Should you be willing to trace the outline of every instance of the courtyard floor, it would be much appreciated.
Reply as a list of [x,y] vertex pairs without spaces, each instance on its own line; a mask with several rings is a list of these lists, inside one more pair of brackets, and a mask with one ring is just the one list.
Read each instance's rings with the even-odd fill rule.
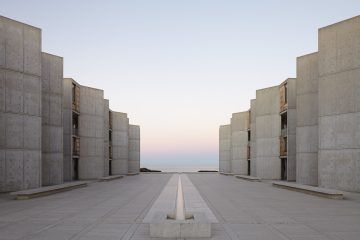
[[[323,240],[327,239],[338,240],[360,240],[360,194],[346,193],[344,200],[332,200],[272,187],[270,182],[250,182],[233,177],[220,175],[216,173],[187,174],[219,221],[218,225],[213,223],[212,239],[277,240],[282,239],[305,240]],[[29,200],[10,200],[7,195],[0,195],[0,239],[82,239],[102,240],[115,239],[149,239],[149,225],[141,222],[172,174],[141,174],[109,182],[94,182],[87,187],[53,195]]]

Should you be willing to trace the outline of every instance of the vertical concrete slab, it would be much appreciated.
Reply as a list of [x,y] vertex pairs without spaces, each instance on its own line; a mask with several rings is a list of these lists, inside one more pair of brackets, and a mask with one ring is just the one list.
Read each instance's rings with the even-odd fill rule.
[[112,164],[112,171],[114,175],[120,174],[124,175],[128,173],[129,143],[129,120],[126,113],[112,111],[112,149],[113,153]]
[[136,174],[140,172],[140,126],[136,125],[129,125],[129,142],[128,169],[128,173]]
[[246,112],[233,113],[231,120],[231,172],[235,174],[247,175],[248,167],[247,155],[248,139],[248,133],[247,131],[249,127],[249,111],[244,111]]
[[221,125],[219,129],[219,172],[224,173],[230,173],[231,171],[231,125]]
[[279,150],[280,146],[279,142],[280,132],[280,117],[279,113],[280,103],[279,86],[275,86],[269,88],[257,90],[256,93],[256,160],[256,170],[257,176],[263,179],[281,179],[281,174],[280,170],[281,164],[279,156]]
[[38,187],[41,187],[41,89],[40,68],[41,64],[40,60],[41,50],[41,30],[37,28],[0,16],[0,127],[0,192],[14,191]]
[[297,58],[297,85],[296,89],[297,95],[297,112],[296,143],[296,181],[301,184],[316,186],[318,185],[318,72],[319,74],[318,65],[318,53],[314,53],[303,56]]
[[297,80],[294,78],[288,78],[287,81],[287,98],[288,102],[287,117],[287,181],[296,181],[296,138],[297,116],[296,101],[297,97],[296,88]]
[[109,101],[110,100],[106,99],[104,101],[104,118],[103,116],[104,122],[104,163],[104,176],[109,176],[109,110],[110,112],[109,105]]
[[359,79],[360,71],[360,15],[353,18],[319,29],[319,105],[319,185],[323,187],[351,191],[360,192],[359,172],[360,128],[360,83]]
[[250,115],[250,129],[251,133],[250,148],[250,165],[251,163],[250,172],[251,170],[250,175],[255,177],[257,176],[256,167],[256,99],[252,99],[250,102],[250,106],[251,110]]
[[69,78],[63,78],[63,96],[62,100],[63,116],[63,181],[72,181],[72,85],[73,79]]
[[104,176],[104,94],[103,90],[88,87],[84,86],[80,86],[80,106],[79,125],[80,147],[79,170],[79,178],[84,180],[87,179],[97,179]]
[[63,58],[58,56],[53,55],[46,53],[42,53],[42,73],[41,77],[42,83],[42,141],[42,185],[46,186],[64,183],[63,182],[63,110],[63,102]]

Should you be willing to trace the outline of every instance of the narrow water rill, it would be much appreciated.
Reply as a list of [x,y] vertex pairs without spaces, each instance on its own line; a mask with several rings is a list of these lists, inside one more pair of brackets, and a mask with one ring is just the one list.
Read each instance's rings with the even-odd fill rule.
[[179,175],[178,180],[177,191],[176,200],[176,204],[175,208],[174,213],[170,214],[169,213],[167,217],[168,219],[179,220],[192,219],[194,218],[192,214],[190,214],[186,215],[185,210],[184,199],[183,190],[182,186],[181,175]]
[[197,190],[188,178],[186,174],[174,174],[168,182],[159,196],[149,211],[144,219],[144,223],[150,223],[150,237],[169,238],[190,238],[211,237],[211,224],[218,222],[216,218],[211,211]]

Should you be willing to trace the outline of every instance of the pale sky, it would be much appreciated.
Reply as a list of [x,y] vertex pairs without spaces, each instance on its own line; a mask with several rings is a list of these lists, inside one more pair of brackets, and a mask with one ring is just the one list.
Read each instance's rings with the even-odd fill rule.
[[64,76],[73,78],[83,85],[104,89],[106,98],[110,99],[110,107],[114,110],[128,113],[131,123],[141,125],[141,166],[172,165],[179,166],[218,165],[218,131],[219,125],[228,123],[232,113],[247,110],[251,99],[255,97],[256,89],[277,85],[287,78],[296,76],[296,57],[313,52],[317,50],[317,28],[325,26],[358,15],[360,11],[360,0],[343,0],[339,1],[323,0],[311,1],[265,0],[261,1],[219,0],[130,0],[126,1],[116,0],[101,1],[77,0],[46,1],[34,0],[0,0],[0,14],[7,17],[41,28],[43,51],[64,57]]

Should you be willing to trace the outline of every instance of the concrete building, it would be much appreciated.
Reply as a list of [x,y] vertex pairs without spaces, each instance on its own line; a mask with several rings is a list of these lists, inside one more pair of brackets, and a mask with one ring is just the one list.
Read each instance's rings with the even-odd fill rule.
[[256,133],[255,137],[256,145],[256,169],[257,177],[264,179],[281,179],[281,167],[282,169],[281,161],[279,157],[280,141],[279,143],[280,133],[280,117],[279,113],[280,105],[280,95],[279,86],[275,86],[269,88],[258,90],[256,92],[256,118],[255,122],[256,126]]
[[297,126],[296,117],[296,79],[290,78],[280,84],[279,88],[280,94],[280,124],[281,128],[280,145],[280,154],[279,154],[281,161],[281,180],[296,181],[296,124]]
[[0,192],[13,191],[24,189],[35,188],[41,186],[41,76],[41,29],[0,16]]
[[129,125],[129,141],[128,168],[128,173],[131,174],[138,174],[140,170],[140,126],[136,125]]
[[41,77],[42,83],[42,162],[42,186],[59,184],[63,183],[63,118],[62,114],[63,82],[63,58],[46,53],[42,53],[42,63],[41,67],[42,71]]
[[296,171],[297,169],[296,180],[298,183],[315,186],[318,186],[318,53],[314,53],[303,56],[297,58],[297,81],[296,85],[297,99],[297,113],[296,144]]
[[252,99],[250,102],[250,175],[254,177],[258,176],[257,175],[256,170],[256,99]]
[[249,117],[250,111],[244,111],[246,112],[232,113],[231,124],[231,173],[243,175],[248,175],[248,137],[249,121]]
[[318,157],[319,165],[319,184],[321,187],[332,188],[350,191],[360,191],[360,81],[359,77],[360,71],[360,15],[353,18],[319,29],[319,37],[318,41],[319,45],[318,53],[319,67],[319,96],[318,100],[319,108],[319,153]]
[[224,173],[230,173],[231,171],[231,125],[221,125],[219,129],[219,172]]
[[68,181],[79,180],[79,167],[80,145],[79,125],[80,105],[80,86],[77,82],[70,78],[64,78],[63,83],[63,131],[64,163],[63,162],[64,168],[63,173],[64,177],[64,181]]
[[129,120],[126,113],[111,111],[112,127],[112,136],[111,147],[112,151],[111,170],[112,174],[117,175],[124,175],[128,174],[128,169],[129,147]]
[[109,101],[108,99],[104,99],[104,111],[103,115],[104,125],[104,132],[103,130],[104,136],[104,169],[103,176],[107,176],[111,175],[110,148],[110,123],[110,116]]

